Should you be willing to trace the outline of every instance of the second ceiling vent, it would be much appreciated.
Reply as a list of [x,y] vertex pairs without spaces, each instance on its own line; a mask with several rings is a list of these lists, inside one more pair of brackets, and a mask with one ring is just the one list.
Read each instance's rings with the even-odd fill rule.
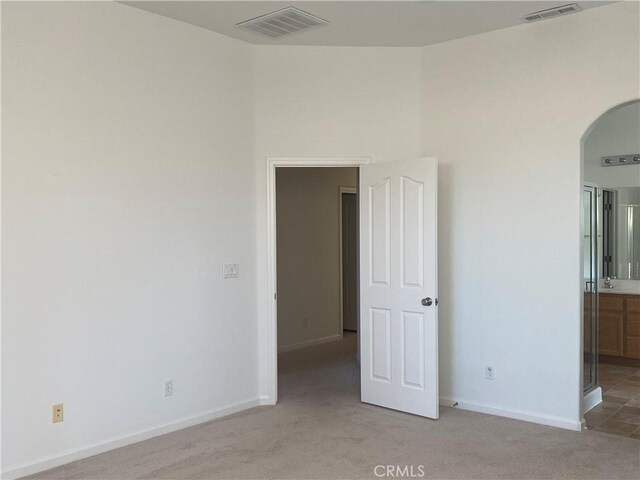
[[281,10],[239,23],[236,26],[267,36],[271,38],[275,38],[328,24],[329,22],[309,13],[293,7],[289,7]]
[[581,11],[581,7],[576,4],[568,4],[565,5],[527,14],[520,18],[525,22],[533,22],[543,20],[561,15],[565,15]]

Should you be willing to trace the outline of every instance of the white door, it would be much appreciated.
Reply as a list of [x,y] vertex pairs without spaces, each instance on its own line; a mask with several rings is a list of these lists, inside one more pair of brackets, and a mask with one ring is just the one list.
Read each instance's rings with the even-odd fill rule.
[[434,158],[407,161],[380,163],[363,166],[360,170],[360,261],[361,303],[361,400],[365,402],[432,418],[438,418],[438,351],[437,296],[437,165]]

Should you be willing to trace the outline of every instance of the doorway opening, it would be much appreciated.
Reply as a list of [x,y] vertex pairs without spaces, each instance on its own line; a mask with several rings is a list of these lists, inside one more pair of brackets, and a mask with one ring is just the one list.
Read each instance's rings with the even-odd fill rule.
[[[284,345],[288,340],[286,336],[282,337],[278,333],[278,322],[281,304],[281,299],[278,289],[279,272],[278,267],[278,253],[279,243],[277,239],[278,234],[277,221],[277,172],[293,169],[305,170],[312,173],[331,168],[355,168],[359,172],[360,167],[370,163],[370,159],[361,157],[328,158],[318,157],[297,157],[275,158],[267,158],[267,268],[268,280],[267,291],[268,301],[267,320],[262,341],[267,378],[265,402],[269,404],[276,404],[279,399],[278,376],[279,366],[279,356],[288,353],[283,351],[293,346],[294,342]],[[315,307],[316,301],[312,298],[306,308],[308,312]],[[306,211],[304,219],[314,219],[314,211]],[[337,202],[339,198],[339,190],[335,189],[332,198]],[[296,356],[300,349],[291,349],[292,357]],[[336,302],[339,316],[342,312],[341,305]],[[341,335],[342,327],[333,335]],[[326,345],[335,345],[336,342],[329,341]],[[340,247],[340,236],[335,240]],[[336,284],[340,286],[340,275]],[[303,317],[302,325],[306,324],[303,319],[309,317]],[[335,210],[339,216],[338,206]],[[340,263],[336,262],[339,271]],[[341,293],[341,286],[337,291]]]
[[[278,257],[283,245],[277,226],[277,172],[297,167],[312,173],[323,170],[309,167],[357,167],[359,173],[358,252],[359,266],[358,285],[360,321],[356,335],[362,338],[354,343],[361,347],[360,367],[350,368],[351,384],[356,392],[359,386],[361,402],[437,419],[438,415],[437,228],[437,160],[432,157],[369,164],[369,159],[277,158],[268,159],[267,182],[267,237],[268,307],[264,333],[259,338],[268,382],[263,404],[278,404],[278,371],[285,372],[285,365],[279,370],[278,341],[281,354],[293,354],[290,365],[312,365],[296,384],[303,387],[312,377],[309,372],[323,371],[313,367],[314,358],[310,347],[306,357],[297,356],[303,349],[289,348],[294,345],[312,347],[337,346],[329,334],[309,342],[286,343],[289,337],[278,334],[279,314],[283,302]],[[306,214],[297,221],[319,221],[320,217],[311,209],[303,209],[295,199],[288,203]],[[313,296],[304,304],[303,315],[310,312],[319,304]],[[312,325],[300,315],[298,326]],[[340,359],[340,351],[329,355],[328,360]],[[306,252],[313,244],[313,239],[308,237]],[[327,269],[327,262],[314,268]],[[290,275],[288,282],[292,278],[301,279],[300,275]],[[311,393],[303,398],[319,398]],[[332,198],[337,201],[339,197],[333,193]],[[340,329],[344,341],[346,334]]]
[[360,383],[357,359],[358,345],[358,269],[358,167],[297,167],[279,168],[275,171],[276,241],[276,261],[278,304],[277,325],[278,377],[281,401],[305,396],[309,389],[325,385],[359,401]]
[[623,436],[640,438],[640,137],[640,101],[634,101],[616,107],[599,117],[582,139],[583,185],[581,201],[582,208],[583,314],[583,415],[588,428]]

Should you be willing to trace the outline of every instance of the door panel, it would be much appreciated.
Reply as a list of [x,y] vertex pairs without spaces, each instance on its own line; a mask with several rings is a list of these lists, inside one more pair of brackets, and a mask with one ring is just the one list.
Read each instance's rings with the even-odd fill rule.
[[423,287],[424,264],[423,262],[424,248],[423,233],[424,229],[423,214],[423,194],[424,186],[422,182],[417,182],[407,177],[402,177],[401,181],[402,217],[401,233],[402,239],[401,249],[402,261],[402,281],[404,286]]
[[640,313],[640,298],[631,297],[627,297],[626,300],[626,311],[629,312],[633,312]]
[[629,336],[626,338],[626,342],[625,349],[626,349],[625,356],[631,358],[640,359],[640,337]]
[[600,294],[599,299],[599,310],[609,311],[624,312],[624,299],[622,296],[615,294]]
[[369,216],[371,224],[371,230],[367,236],[369,240],[369,245],[371,273],[368,277],[371,284],[389,285],[390,253],[389,249],[390,229],[389,214],[390,216],[390,178],[384,178],[378,184],[368,187],[370,201]]
[[[361,294],[362,401],[433,418],[438,418],[437,295],[436,241],[437,237],[437,170],[434,158],[408,161],[373,164],[361,168],[360,183],[360,216]],[[431,297],[430,305],[422,305],[422,298]]]
[[424,389],[424,320],[423,315],[409,312],[402,312],[403,324],[403,375],[402,379],[405,386],[410,386],[415,388]]
[[599,353],[604,355],[623,356],[623,314],[611,312],[601,311],[599,317],[598,331],[599,333]]
[[371,344],[370,348],[372,361],[371,378],[377,380],[387,382],[391,382],[391,338],[390,329],[391,325],[390,318],[391,311],[377,308],[371,308]]

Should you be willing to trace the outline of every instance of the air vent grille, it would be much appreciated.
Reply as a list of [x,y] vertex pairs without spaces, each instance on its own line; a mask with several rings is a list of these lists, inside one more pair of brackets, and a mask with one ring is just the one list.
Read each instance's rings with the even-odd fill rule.
[[521,17],[522,20],[526,22],[533,22],[550,18],[558,16],[565,15],[577,12],[583,10],[576,4],[569,4],[528,14]]
[[236,26],[271,38],[275,38],[328,24],[329,22],[309,13],[293,7],[289,7],[284,9],[249,20],[237,24]]

